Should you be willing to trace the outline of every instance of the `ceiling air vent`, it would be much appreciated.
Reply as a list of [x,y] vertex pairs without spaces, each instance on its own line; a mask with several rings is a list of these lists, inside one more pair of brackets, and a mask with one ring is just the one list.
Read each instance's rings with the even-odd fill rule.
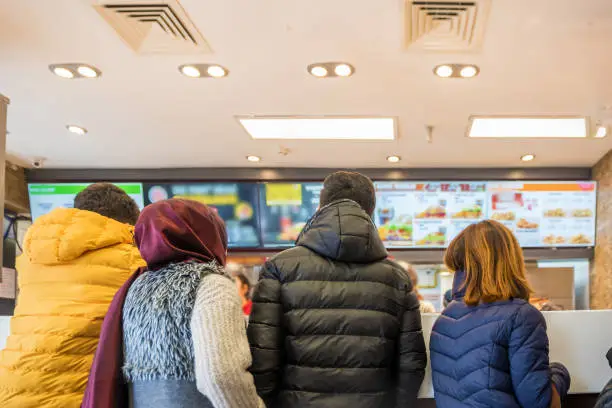
[[482,46],[487,18],[491,2],[490,0],[477,0],[465,2],[449,1],[405,1],[405,45],[411,49],[419,49],[427,51],[477,51]]
[[212,52],[206,41],[195,26],[177,0],[169,0],[157,3],[153,1],[139,2],[133,0],[129,2],[116,1],[98,4],[93,6],[97,11],[124,41],[136,52],[146,54],[194,54]]

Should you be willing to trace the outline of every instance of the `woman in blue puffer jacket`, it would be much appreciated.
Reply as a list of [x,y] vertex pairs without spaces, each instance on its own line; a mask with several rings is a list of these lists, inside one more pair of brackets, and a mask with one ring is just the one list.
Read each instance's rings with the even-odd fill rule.
[[549,364],[546,324],[543,315],[528,303],[531,290],[526,278],[522,250],[512,232],[500,223],[493,221],[483,221],[465,228],[452,242],[445,255],[445,263],[450,270],[455,271],[452,301],[435,324],[431,337],[430,348],[436,404],[437,408],[484,407],[507,408],[547,408],[560,405],[559,399],[567,394],[570,382],[569,373],[560,363]]

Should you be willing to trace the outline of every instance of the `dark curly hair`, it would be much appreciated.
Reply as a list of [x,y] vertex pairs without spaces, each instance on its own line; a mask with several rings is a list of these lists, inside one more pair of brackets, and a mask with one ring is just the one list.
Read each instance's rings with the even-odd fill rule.
[[120,222],[135,225],[140,213],[140,211],[136,203],[128,194],[118,187],[110,183],[96,183],[89,186],[78,194],[75,198],[74,203],[74,208],[91,211]]
[[331,174],[325,179],[323,189],[320,196],[320,203],[321,207],[341,199],[349,199],[359,204],[363,210],[371,216],[375,210],[376,200],[375,189],[371,180],[366,176],[356,172],[339,171]]

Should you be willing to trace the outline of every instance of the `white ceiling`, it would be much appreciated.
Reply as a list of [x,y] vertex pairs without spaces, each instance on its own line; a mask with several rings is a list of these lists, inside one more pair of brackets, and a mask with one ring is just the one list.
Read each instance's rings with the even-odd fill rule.
[[[0,0],[0,92],[10,98],[7,151],[22,158],[45,157],[47,167],[221,167],[268,166],[291,167],[387,167],[386,156],[399,153],[403,158],[400,167],[521,166],[520,155],[533,152],[538,157],[530,166],[591,166],[612,147],[612,136],[602,140],[470,140],[464,136],[470,114],[573,114],[600,117],[603,105],[612,105],[612,51],[612,0],[493,0],[482,52],[468,54],[424,53],[403,49],[403,1],[341,0],[181,0],[184,8],[215,52],[198,56],[139,55],[130,50],[85,0]],[[399,139],[391,142],[308,141],[252,141],[233,117],[246,114],[300,115],[382,115],[399,117]],[[49,63],[84,62],[102,69],[103,77],[97,80],[64,80],[49,73]],[[306,73],[306,65],[319,61],[348,61],[356,67],[356,74],[349,78],[317,79]],[[177,71],[178,65],[191,62],[216,62],[230,69],[229,77],[219,80],[186,78]],[[432,67],[445,62],[478,64],[482,73],[473,80],[443,80],[432,75]],[[65,124],[77,124],[90,129],[84,138],[67,132]],[[426,141],[425,125],[435,125],[433,144]],[[260,155],[264,161],[254,165],[244,160],[247,154]],[[288,156],[279,155],[281,145],[292,150]]]

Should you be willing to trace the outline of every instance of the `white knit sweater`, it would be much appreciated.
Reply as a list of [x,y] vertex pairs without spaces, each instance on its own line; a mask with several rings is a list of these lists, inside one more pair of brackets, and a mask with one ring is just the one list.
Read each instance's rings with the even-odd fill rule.
[[216,274],[210,274],[202,279],[198,290],[191,320],[191,327],[195,358],[195,372],[197,387],[200,392],[208,397],[215,408],[265,408],[265,404],[257,395],[253,379],[248,370],[251,364],[251,356],[240,299],[233,282],[223,276]]

